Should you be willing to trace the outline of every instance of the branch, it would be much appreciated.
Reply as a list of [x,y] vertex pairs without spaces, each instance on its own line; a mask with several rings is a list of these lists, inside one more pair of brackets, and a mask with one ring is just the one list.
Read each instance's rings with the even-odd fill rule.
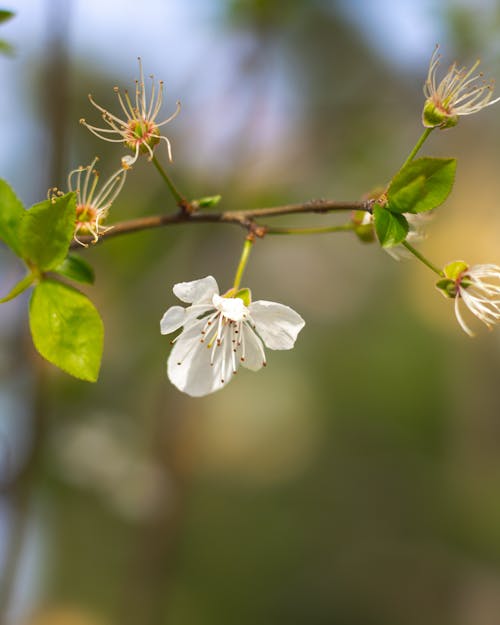
[[[194,223],[222,223],[238,225],[258,237],[263,237],[267,231],[266,226],[257,224],[254,219],[264,217],[274,217],[282,215],[295,214],[322,213],[359,210],[371,212],[374,200],[346,202],[325,200],[314,200],[303,203],[291,204],[274,207],[236,211],[229,211],[212,213],[190,212],[181,207],[180,211],[174,214],[149,216],[116,223],[107,231],[102,233],[99,240],[134,232],[177,224]],[[81,241],[86,244],[92,242],[92,236],[85,237],[81,236]],[[74,241],[70,247],[77,250],[80,246],[78,242]]]

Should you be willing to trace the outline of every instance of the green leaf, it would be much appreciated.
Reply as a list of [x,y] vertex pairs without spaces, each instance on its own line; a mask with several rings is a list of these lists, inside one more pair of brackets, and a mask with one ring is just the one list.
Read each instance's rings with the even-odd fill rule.
[[81,256],[74,254],[69,254],[59,266],[54,269],[55,272],[66,277],[81,283],[92,284],[94,283],[95,277],[94,271],[90,264],[87,263]]
[[71,287],[52,280],[44,280],[35,287],[31,298],[29,314],[31,333],[35,347],[44,358],[76,378],[93,382],[97,380],[102,356],[104,331],[102,321],[96,309],[86,296]]
[[209,208],[214,206],[218,204],[223,196],[220,195],[213,196],[207,196],[193,201],[193,204],[200,208]]
[[[398,190],[396,194],[396,204],[393,212],[411,212],[411,208],[417,205],[420,200],[425,193],[425,176],[420,175]],[[390,198],[389,201],[389,207],[392,211],[394,205]],[[402,207],[409,207],[404,210],[398,210]]]
[[69,193],[54,200],[47,200],[31,207],[25,214],[21,227],[20,235],[23,255],[25,259],[43,271],[54,269],[62,263],[67,254],[74,232],[76,216],[75,193]]
[[26,212],[22,204],[6,181],[0,179],[0,237],[11,249],[16,254],[22,257],[20,237],[20,226]]
[[32,273],[29,273],[17,284],[11,290],[8,295],[1,299],[0,298],[0,303],[4,303],[9,301],[13,299],[19,295],[32,285],[32,284],[36,276]]
[[382,247],[392,247],[404,241],[409,231],[409,225],[404,216],[390,211],[380,206],[375,206],[373,213],[375,230],[380,243]]
[[0,9],[0,23],[1,23],[10,19],[15,16],[14,12],[8,10]]
[[418,213],[432,210],[444,202],[453,187],[456,169],[456,158],[420,158],[409,163],[393,178],[387,193],[390,211],[400,213]]

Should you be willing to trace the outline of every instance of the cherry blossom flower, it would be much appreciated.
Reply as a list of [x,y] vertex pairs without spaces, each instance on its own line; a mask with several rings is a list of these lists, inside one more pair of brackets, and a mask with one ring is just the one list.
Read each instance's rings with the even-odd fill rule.
[[162,107],[164,82],[160,81],[157,88],[153,76],[151,76],[151,86],[149,104],[148,103],[141,59],[138,58],[140,78],[136,80],[135,97],[133,101],[126,89],[122,94],[118,87],[113,87],[124,115],[124,120],[111,113],[95,102],[91,94],[89,99],[93,106],[102,113],[102,118],[109,128],[101,128],[88,124],[84,118],[79,121],[99,138],[109,142],[122,143],[135,153],[133,157],[128,156],[123,159],[124,166],[130,166],[134,164],[140,153],[148,153],[150,161],[153,157],[153,150],[162,140],[166,142],[169,158],[172,162],[172,153],[170,140],[165,136],[161,135],[160,127],[165,125],[175,118],[181,109],[178,101],[175,112],[166,119],[158,123],[156,119]]
[[430,128],[438,127],[443,128],[451,127],[456,125],[460,116],[473,114],[499,101],[500,97],[492,101],[494,81],[486,82],[481,72],[473,74],[481,62],[477,60],[471,68],[459,67],[454,62],[442,80],[438,84],[436,75],[440,59],[437,46],[431,58],[427,79],[424,84],[424,94],[426,98],[422,116],[423,126]]
[[86,248],[86,244],[79,239],[79,235],[92,235],[94,244],[98,239],[100,234],[110,229],[110,227],[104,227],[102,223],[108,215],[109,209],[123,187],[126,177],[127,169],[121,168],[112,175],[97,193],[99,179],[99,174],[94,168],[98,159],[96,157],[89,166],[76,168],[68,174],[68,190],[76,193],[76,221],[74,239]]
[[218,390],[230,381],[240,365],[255,372],[267,364],[264,346],[274,350],[285,350],[293,348],[297,336],[305,323],[299,314],[287,306],[275,302],[261,301],[251,302],[249,289],[242,289],[235,293],[231,291],[221,296],[216,281],[211,275],[198,280],[176,284],[172,292],[189,307],[173,306],[168,309],[161,320],[161,334],[169,334],[183,327],[182,332],[173,340],[174,346],[168,359],[167,370],[170,381],[180,390],[194,397],[203,396]]
[[470,336],[474,336],[473,332],[465,321],[462,310],[464,305],[468,310],[489,328],[500,320],[500,267],[492,264],[485,264],[469,266],[462,261],[456,261],[447,265],[444,269],[445,278],[438,282],[437,286],[445,296],[455,300],[455,314],[462,329]]

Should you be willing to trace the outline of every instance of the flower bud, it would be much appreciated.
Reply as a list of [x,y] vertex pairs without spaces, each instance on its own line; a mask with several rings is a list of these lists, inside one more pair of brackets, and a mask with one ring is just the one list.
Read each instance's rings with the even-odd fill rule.
[[351,218],[351,220],[354,225],[354,232],[361,241],[365,243],[372,243],[375,239],[375,233],[374,231],[372,215],[365,211],[353,211]]

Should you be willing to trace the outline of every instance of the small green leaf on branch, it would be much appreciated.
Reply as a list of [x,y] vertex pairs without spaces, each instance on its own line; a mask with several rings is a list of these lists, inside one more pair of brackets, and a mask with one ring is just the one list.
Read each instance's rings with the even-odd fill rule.
[[20,234],[23,256],[30,263],[36,266],[42,271],[52,270],[62,263],[66,256],[74,233],[76,217],[76,201],[74,193],[69,193],[55,199],[47,200],[33,206],[26,212],[21,225]]
[[429,158],[425,157],[412,161],[395,175],[389,187],[387,194],[390,211],[398,213],[418,213],[431,210],[443,203],[451,191],[454,183],[456,168],[456,158]]
[[36,276],[32,273],[28,273],[20,282],[16,284],[6,296],[0,299],[0,303],[4,303],[9,301],[15,298],[23,292],[32,285],[34,281]]
[[405,240],[409,230],[409,224],[403,215],[392,212],[380,206],[375,206],[373,213],[375,230],[380,243],[382,247],[392,247],[401,243]]
[[197,208],[210,208],[217,205],[220,201],[222,197],[221,195],[215,195],[213,196],[208,196],[200,198],[201,199],[194,200],[190,203]]
[[54,269],[54,272],[77,282],[88,284],[93,284],[95,280],[95,275],[92,266],[88,263],[80,256],[76,254],[69,254],[60,265]]
[[34,344],[39,353],[50,362],[75,377],[87,381],[93,382],[97,380],[102,356],[104,331],[102,321],[94,306],[86,296],[71,287],[52,280],[44,280],[35,287],[31,298],[29,314],[31,332]]
[[20,237],[20,226],[26,212],[21,202],[17,197],[12,189],[6,181],[0,179],[0,237],[11,249],[17,255],[22,257]]

